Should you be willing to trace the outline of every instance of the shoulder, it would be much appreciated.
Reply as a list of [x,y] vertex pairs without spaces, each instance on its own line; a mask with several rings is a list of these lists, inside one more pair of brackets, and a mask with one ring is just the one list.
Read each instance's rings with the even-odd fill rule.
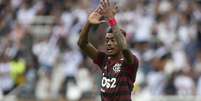
[[132,63],[130,64],[126,64],[128,63],[124,62],[126,66],[133,66],[131,67],[135,66],[133,67],[138,67],[139,63],[139,60],[137,56],[133,53],[131,53]]
[[126,71],[130,76],[132,81],[135,82],[136,75],[138,70],[139,64],[139,60],[135,54],[132,54],[133,62],[132,64],[124,64],[124,71]]
[[106,53],[102,52],[103,51],[98,51],[98,53],[96,59],[103,59],[107,58],[107,57]]
[[133,60],[133,64],[138,66],[139,64],[139,60],[136,55],[132,53]]
[[106,53],[99,51],[98,52],[97,57],[94,59],[93,60],[94,63],[100,66],[103,65],[107,57]]
[[128,74],[135,74],[137,72],[139,65],[139,60],[136,55],[132,53],[132,56],[133,60],[132,64],[127,64],[124,62],[123,64],[125,68],[123,69],[126,71],[130,73]]

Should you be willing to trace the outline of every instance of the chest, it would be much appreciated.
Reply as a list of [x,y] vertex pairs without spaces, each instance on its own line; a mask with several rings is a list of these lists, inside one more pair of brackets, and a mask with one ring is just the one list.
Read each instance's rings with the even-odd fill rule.
[[121,89],[121,87],[126,86],[126,88],[129,81],[129,76],[125,75],[128,74],[127,67],[124,63],[123,65],[123,61],[118,61],[116,62],[109,62],[106,64],[105,65],[102,70],[102,80],[101,84],[102,92],[111,92],[115,91],[114,92],[119,89]]
[[121,60],[117,61],[107,61],[105,65],[103,67],[103,71],[102,69],[103,75],[103,76],[107,76],[114,77],[115,75],[115,77],[119,75],[123,70],[125,68],[123,64],[123,61]]

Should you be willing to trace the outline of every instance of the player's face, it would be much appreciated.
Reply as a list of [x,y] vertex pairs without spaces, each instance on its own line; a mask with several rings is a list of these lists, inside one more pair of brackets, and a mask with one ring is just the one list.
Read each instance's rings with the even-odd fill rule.
[[107,55],[113,56],[118,54],[120,51],[120,50],[117,45],[117,42],[114,37],[112,33],[106,33],[105,40],[106,51]]

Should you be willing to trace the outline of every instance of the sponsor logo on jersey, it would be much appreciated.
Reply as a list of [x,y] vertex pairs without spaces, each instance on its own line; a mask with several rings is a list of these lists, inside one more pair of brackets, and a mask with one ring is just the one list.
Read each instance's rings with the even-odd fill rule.
[[[103,88],[107,88],[107,89],[111,88],[115,88],[117,85],[116,86],[117,79],[115,78],[111,78],[103,77],[102,80],[101,85]],[[104,92],[104,90],[101,91]]]

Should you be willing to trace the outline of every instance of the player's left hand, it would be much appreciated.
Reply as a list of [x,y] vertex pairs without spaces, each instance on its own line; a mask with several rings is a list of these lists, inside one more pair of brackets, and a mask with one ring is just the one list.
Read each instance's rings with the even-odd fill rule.
[[114,5],[110,4],[110,1],[108,0],[101,0],[101,6],[100,7],[103,12],[103,16],[107,17],[109,19],[114,18],[118,10],[118,7],[115,3]]
[[95,10],[89,15],[88,19],[89,23],[94,24],[100,24],[106,21],[102,20],[101,19],[101,18],[103,14],[102,15],[103,11],[100,7],[99,5],[96,9],[97,10]]

